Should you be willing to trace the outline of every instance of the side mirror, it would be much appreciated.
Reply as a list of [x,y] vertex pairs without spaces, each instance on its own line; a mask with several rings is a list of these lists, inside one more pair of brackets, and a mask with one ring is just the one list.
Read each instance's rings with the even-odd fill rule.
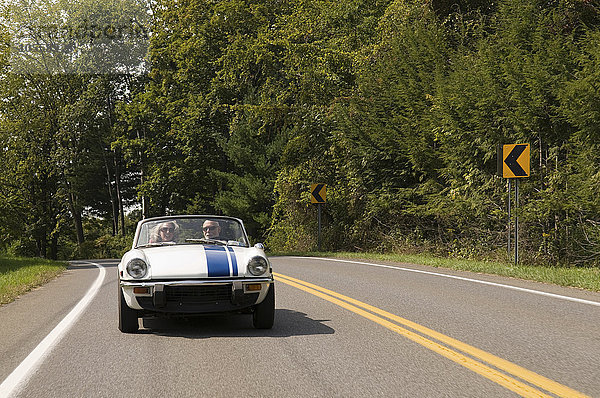
[[256,248],[261,250],[265,250],[265,247],[263,243],[257,243],[253,246]]

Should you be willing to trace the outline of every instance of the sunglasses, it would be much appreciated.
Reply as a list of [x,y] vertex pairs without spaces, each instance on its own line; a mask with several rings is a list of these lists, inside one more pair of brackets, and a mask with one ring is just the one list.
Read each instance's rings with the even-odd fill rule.
[[174,228],[170,227],[164,227],[159,230],[162,232],[173,232],[174,230]]
[[215,230],[219,228],[218,226],[206,226],[208,227],[203,227],[203,229],[204,231]]

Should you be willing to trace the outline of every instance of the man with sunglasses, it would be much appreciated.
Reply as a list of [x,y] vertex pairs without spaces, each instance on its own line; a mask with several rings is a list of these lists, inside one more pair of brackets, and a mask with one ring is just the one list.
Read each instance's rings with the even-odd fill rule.
[[207,239],[224,239],[220,237],[221,232],[221,228],[218,222],[214,220],[206,220],[203,224],[203,230],[204,238]]

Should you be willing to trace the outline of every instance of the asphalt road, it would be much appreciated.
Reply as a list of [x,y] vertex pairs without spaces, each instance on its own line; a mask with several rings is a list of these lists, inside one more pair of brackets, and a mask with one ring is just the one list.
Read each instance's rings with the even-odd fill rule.
[[[189,321],[144,320],[144,329],[136,335],[121,334],[117,328],[117,284],[116,261],[73,264],[63,276],[0,309],[0,394],[22,397],[289,397],[475,397],[600,395],[600,336],[598,329],[600,294],[511,279],[393,263],[389,268],[354,262],[285,257],[271,258],[276,276],[276,320],[273,330],[254,330],[249,315],[203,317]],[[84,298],[87,306],[78,303]]]

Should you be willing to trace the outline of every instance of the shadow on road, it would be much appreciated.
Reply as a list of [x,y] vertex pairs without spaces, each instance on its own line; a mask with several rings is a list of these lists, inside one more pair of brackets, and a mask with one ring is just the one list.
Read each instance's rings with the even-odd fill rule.
[[275,324],[272,329],[263,330],[255,329],[252,325],[252,316],[248,314],[222,315],[215,315],[181,319],[147,318],[143,320],[144,329],[139,330],[141,334],[150,334],[162,336],[181,337],[196,339],[215,337],[286,337],[304,335],[333,334],[335,330],[324,324],[327,320],[315,320],[308,317],[305,313],[284,309],[277,309],[275,315]]

